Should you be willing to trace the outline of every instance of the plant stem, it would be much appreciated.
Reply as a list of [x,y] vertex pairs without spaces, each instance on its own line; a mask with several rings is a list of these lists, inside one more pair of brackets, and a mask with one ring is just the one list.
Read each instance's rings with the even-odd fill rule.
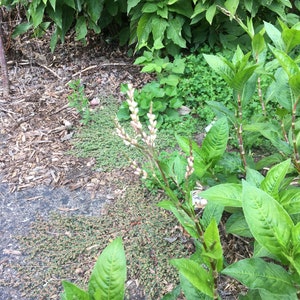
[[298,102],[299,102],[299,97],[295,102],[293,106],[292,115],[292,138],[294,157],[294,163],[296,168],[299,173],[300,171],[300,159],[298,150],[297,146],[296,135],[296,125],[295,127],[296,119],[296,110]]
[[8,97],[9,95],[9,83],[7,65],[5,55],[5,53],[3,41],[3,37],[2,22],[3,18],[2,15],[2,11],[0,7],[0,62],[2,73],[3,94],[4,97]]
[[244,168],[246,169],[247,164],[246,160],[244,147],[243,142],[243,135],[242,137],[243,129],[242,123],[243,119],[243,115],[242,108],[241,97],[240,93],[237,94],[238,112],[238,119],[239,119],[238,123],[239,123],[237,127],[236,126],[238,140],[239,146],[239,150],[240,154],[243,164]]
[[[261,80],[260,75],[257,80],[258,88],[258,94],[262,109],[263,114],[266,118],[267,113],[266,115],[266,109],[265,104],[263,100],[262,91],[261,84]],[[257,52],[255,56],[256,57],[256,61],[257,65],[259,63],[258,54]]]

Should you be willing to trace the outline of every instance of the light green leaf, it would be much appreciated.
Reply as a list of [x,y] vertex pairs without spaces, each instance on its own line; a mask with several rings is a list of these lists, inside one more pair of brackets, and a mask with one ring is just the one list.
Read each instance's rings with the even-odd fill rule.
[[256,170],[252,169],[248,167],[246,167],[246,181],[252,185],[258,187],[260,187],[261,183],[264,179],[264,177],[261,173]]
[[300,72],[296,74],[291,76],[289,79],[289,84],[294,93],[296,99],[299,99],[300,97]]
[[186,279],[190,281],[191,284],[203,293],[211,297],[213,297],[213,284],[214,280],[213,279],[212,272],[205,269],[197,263],[194,261],[187,259],[181,258],[183,259],[175,259],[170,261],[171,264],[176,267],[179,271]]
[[217,264],[217,271],[221,271],[223,267],[223,252],[218,229],[218,226],[214,218],[213,218],[208,226],[205,231],[203,236],[205,243],[207,247],[207,251],[203,249],[203,251],[202,255],[213,259],[216,260]]
[[300,30],[298,30],[293,28],[289,29],[287,28],[282,31],[282,38],[286,45],[286,47],[285,51],[288,53],[294,48],[300,44]]
[[256,241],[255,240],[254,245],[253,257],[262,257],[260,258],[266,257],[270,259],[277,261],[281,262],[280,261],[277,257],[272,254],[265,248]]
[[204,211],[201,219],[201,223],[204,227],[205,229],[208,226],[213,218],[216,220],[216,221],[218,225],[220,221],[224,210],[224,207],[220,205],[215,202],[210,202],[212,201],[208,202],[204,209]]
[[225,8],[234,16],[239,5],[239,0],[227,0],[224,4]]
[[283,190],[279,195],[279,201],[284,208],[290,215],[292,214],[296,214],[300,213],[300,190],[299,188],[295,188],[293,189]]
[[[211,297],[208,296],[204,294],[199,290],[193,286],[191,282],[185,278],[182,274],[179,274],[180,280],[180,285],[185,296],[186,300],[193,300],[197,299],[202,300],[211,300]],[[177,300],[178,298],[178,297],[175,299],[171,299],[173,300]]]
[[90,300],[90,298],[89,294],[85,291],[81,289],[72,283],[66,281],[62,281],[63,289],[64,287],[64,292],[61,296],[61,299],[64,300],[72,300],[76,299],[81,300]]
[[273,42],[276,48],[281,50],[285,50],[285,44],[281,36],[281,32],[273,25],[270,23],[264,22],[264,27],[265,25],[266,32],[269,37]]
[[152,31],[152,25],[151,27],[153,16],[152,14],[143,14],[139,20],[136,31],[139,44],[143,44],[144,42],[148,41],[149,36],[151,31]]
[[270,48],[273,53],[279,62],[282,67],[288,75],[290,77],[293,75],[298,74],[300,73],[300,69],[296,62],[287,54],[282,50],[277,49],[270,45],[269,46]]
[[241,212],[235,212],[237,213],[233,213],[228,219],[226,223],[226,233],[229,233],[234,234],[239,236],[248,237],[253,237],[253,236],[246,221],[243,213]]
[[125,254],[121,238],[117,238],[107,246],[103,251],[99,257],[92,272],[88,288],[90,295],[96,299],[107,300],[123,300],[124,296],[126,273],[126,261]]
[[193,15],[192,13],[191,19],[193,19],[198,15],[205,11],[207,8],[207,6],[201,2],[198,2],[195,7],[194,10]]
[[227,108],[223,103],[216,101],[208,101],[206,102],[215,113],[218,116],[223,117],[221,116],[226,116],[227,118],[233,125],[237,123],[237,121],[234,113]]
[[232,82],[232,80],[234,77],[234,66],[228,61],[225,58],[214,55],[210,55],[204,54],[203,55],[206,61],[212,69],[224,79],[227,83],[227,84],[231,86]]
[[221,273],[232,277],[238,280],[251,289],[259,289],[266,290],[272,293],[279,295],[285,295],[296,294],[296,289],[293,283],[292,276],[283,268],[281,266],[266,262],[259,258],[250,258],[248,259],[241,260],[231,265],[224,269]]
[[185,39],[183,39],[181,34],[183,25],[185,21],[184,22],[184,18],[178,15],[174,18],[170,18],[169,21],[169,25],[167,28],[167,38],[169,39],[175,44],[181,47],[182,48],[186,48],[186,43]]
[[136,7],[138,3],[139,3],[143,0],[127,0],[127,14],[129,14],[129,12],[130,12],[132,8]]
[[208,189],[204,191],[199,194],[202,198],[215,202],[220,205],[224,206],[235,207],[242,207],[242,187],[240,184],[228,183],[224,183],[226,184],[221,184],[211,187]]
[[242,194],[244,214],[249,227],[252,234],[257,241],[271,253],[278,257],[284,262],[286,262],[285,254],[289,251],[291,235],[291,230],[294,225],[292,220],[288,214],[284,209],[277,201],[264,191],[252,186],[245,181],[243,181],[243,190]]
[[200,149],[200,154],[204,161],[208,163],[211,161],[217,160],[218,159],[222,156],[226,149],[229,136],[229,128],[227,120],[224,116],[223,118],[217,120],[207,134],[204,140],[203,141],[202,146]]
[[206,19],[209,23],[211,26],[214,17],[216,13],[216,4],[212,4],[206,11]]
[[291,159],[289,159],[285,161],[272,167],[268,172],[265,178],[261,183],[261,189],[267,193],[275,199],[279,200],[279,192],[280,186],[287,173],[291,163]]

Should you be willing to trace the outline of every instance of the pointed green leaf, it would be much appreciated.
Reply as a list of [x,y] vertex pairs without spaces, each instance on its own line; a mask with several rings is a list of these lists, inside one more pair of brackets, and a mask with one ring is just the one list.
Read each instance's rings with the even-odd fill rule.
[[241,207],[242,205],[242,187],[240,184],[226,183],[224,184],[220,184],[212,187],[204,191],[199,194],[202,198],[215,202],[220,205],[224,206],[235,207]]
[[296,294],[296,289],[293,283],[292,276],[283,268],[281,266],[266,262],[259,258],[249,258],[237,262],[231,265],[224,269],[221,273],[232,277],[238,280],[251,289],[260,289],[268,291],[279,295],[283,295]]
[[300,73],[300,69],[296,62],[287,54],[282,50],[277,49],[269,45],[270,48],[273,53],[279,62],[282,67],[288,75],[290,77],[293,75],[298,74]]
[[248,237],[253,237],[253,236],[245,219],[245,217],[243,213],[241,212],[235,212],[237,213],[233,213],[228,219],[226,223],[226,233],[229,233],[234,234],[239,236]]
[[170,261],[171,264],[176,267],[179,271],[186,279],[190,281],[191,284],[203,293],[211,297],[213,297],[213,284],[214,280],[213,279],[212,272],[205,269],[200,265],[196,262],[191,260],[182,258],[183,259],[175,259]]
[[255,34],[252,40],[252,48],[255,54],[256,55],[260,54],[266,47],[265,41],[263,35],[260,33],[256,33],[258,34]]
[[[191,282],[185,278],[182,274],[179,275],[180,279],[180,285],[185,296],[186,300],[193,300],[197,299],[206,300],[211,300],[211,297],[208,296],[204,294],[199,290],[193,286]],[[175,300],[179,299],[178,298],[174,299]]]
[[233,15],[235,15],[237,9],[240,1],[238,0],[227,0],[224,4],[225,8],[228,9],[229,12]]
[[300,72],[296,74],[291,76],[289,79],[289,84],[294,93],[296,99],[299,99],[300,97]]
[[207,249],[206,251],[203,251],[202,255],[209,257],[217,261],[217,269],[218,271],[222,270],[223,266],[223,253],[222,246],[220,240],[219,232],[217,224],[214,218],[212,220],[206,229],[203,236]]
[[230,62],[225,59],[225,58],[214,55],[210,55],[204,54],[203,55],[206,61],[212,69],[224,79],[227,83],[227,84],[231,86],[233,78],[234,78],[234,68]]
[[89,300],[90,298],[89,294],[85,291],[81,289],[72,283],[65,281],[63,281],[62,284],[64,289],[64,293],[61,295],[62,299],[67,300],[79,299],[80,300]]
[[215,122],[212,127],[207,134],[207,135],[203,141],[202,146],[200,149],[200,154],[204,159],[207,163],[218,159],[222,156],[226,149],[229,136],[229,128],[227,120],[225,117],[223,117]]
[[117,238],[107,246],[103,251],[99,257],[92,272],[90,279],[88,288],[90,295],[96,299],[107,300],[115,299],[116,300],[124,300],[124,295],[126,275],[126,261],[125,254],[121,238]]
[[296,214],[300,213],[300,190],[299,188],[295,188],[293,189],[283,190],[279,195],[279,201],[286,211],[290,214]]
[[288,253],[290,245],[291,231],[293,226],[293,222],[288,214],[278,202],[267,193],[249,184],[245,181],[243,181],[243,190],[242,194],[244,215],[252,234],[257,241],[270,252],[286,263],[284,253]]
[[291,163],[291,159],[289,159],[285,161],[272,167],[268,172],[265,178],[261,183],[261,189],[276,199],[279,199],[279,189],[281,184],[287,173]]
[[183,37],[182,39],[182,33],[181,35],[183,25],[185,21],[184,18],[178,15],[175,18],[171,19],[169,19],[167,30],[167,37],[175,44],[181,47],[182,48],[186,48],[186,41]]
[[260,187],[261,183],[264,179],[264,177],[261,173],[256,170],[252,169],[248,167],[246,167],[246,181],[252,185],[258,187]]
[[215,101],[208,101],[206,102],[215,113],[218,116],[223,117],[221,116],[226,116],[227,118],[233,125],[237,123],[237,120],[234,113],[227,108],[223,103]]
[[266,31],[267,34],[274,44],[276,48],[281,50],[285,50],[285,44],[281,36],[281,32],[273,25],[269,23],[265,22],[264,23],[264,24]]
[[292,28],[291,29],[287,28],[282,31],[282,38],[286,45],[286,47],[285,51],[288,53],[294,48],[300,44],[300,30],[299,30]]
[[216,4],[212,4],[206,11],[206,19],[209,23],[211,26],[214,17],[216,13]]
[[213,218],[216,220],[216,221],[218,225],[220,221],[224,210],[224,208],[223,206],[216,203],[217,202],[210,202],[212,201],[208,202],[204,209],[204,211],[201,219],[201,223],[204,227],[205,229],[208,226]]
[[22,23],[18,25],[17,25],[14,30],[12,34],[12,38],[15,38],[20,35],[28,31],[32,26],[32,24],[30,23]]
[[77,20],[75,28],[76,28],[76,40],[81,40],[85,38],[87,33],[87,28],[86,21],[84,16],[80,16]]

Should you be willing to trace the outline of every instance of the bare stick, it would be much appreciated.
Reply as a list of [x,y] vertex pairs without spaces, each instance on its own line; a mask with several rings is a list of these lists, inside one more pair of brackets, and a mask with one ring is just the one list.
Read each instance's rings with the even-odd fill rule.
[[0,7],[0,62],[2,73],[3,92],[3,96],[8,98],[9,94],[9,83],[7,65],[5,55],[5,53],[3,41],[2,18],[3,19],[2,15],[2,11]]

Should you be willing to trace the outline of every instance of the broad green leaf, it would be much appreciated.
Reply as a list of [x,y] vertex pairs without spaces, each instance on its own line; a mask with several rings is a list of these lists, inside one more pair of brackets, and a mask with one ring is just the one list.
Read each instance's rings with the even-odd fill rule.
[[290,28],[287,28],[282,31],[282,38],[286,46],[286,50],[285,48],[286,53],[288,53],[294,48],[300,44],[300,30],[297,30],[293,28],[289,29]]
[[294,258],[295,257],[300,254],[300,222],[293,227],[292,234],[293,253]]
[[255,240],[254,245],[253,257],[262,257],[260,258],[266,257],[270,259],[277,261],[281,262],[280,261],[277,257],[272,254],[265,248],[256,241]]
[[[76,9],[76,8],[74,0],[64,0],[64,3],[68,6],[74,9],[75,11]],[[53,0],[51,2],[55,2],[52,4],[52,3],[51,4],[54,10],[55,10],[55,5],[53,6],[54,3],[57,1]]]
[[214,17],[216,13],[216,5],[215,3],[213,4],[206,10],[206,15],[205,13],[206,19],[209,23],[211,26]]
[[225,8],[228,9],[229,12],[233,15],[235,15],[237,9],[240,1],[238,0],[227,0],[224,4]]
[[81,40],[85,38],[87,33],[87,28],[86,21],[84,16],[80,16],[77,20],[75,28],[76,28],[76,40]]
[[239,236],[248,237],[253,237],[248,225],[242,212],[236,212],[231,215],[226,222],[226,233],[229,233],[234,234]]
[[166,200],[162,201],[160,201],[157,205],[157,206],[165,209],[169,211],[173,211],[171,210],[176,209],[176,206],[172,201]]
[[[211,300],[211,297],[208,296],[204,294],[199,290],[193,286],[191,282],[185,278],[182,274],[179,274],[180,281],[180,285],[185,296],[186,300],[193,300],[197,299],[202,300]],[[177,298],[173,300],[177,300],[179,298]]]
[[217,271],[221,271],[223,267],[223,253],[222,246],[220,241],[220,237],[219,233],[218,226],[214,218],[213,218],[208,226],[205,231],[203,236],[205,244],[206,244],[207,250],[203,250],[202,256],[203,255],[210,258],[211,258],[215,260],[217,264]]
[[296,73],[298,74],[292,75],[289,79],[289,84],[294,93],[296,99],[300,99],[300,72]]
[[227,120],[225,117],[223,117],[215,122],[203,141],[202,146],[200,149],[200,154],[204,161],[208,163],[211,161],[217,160],[218,159],[222,156],[226,149],[229,136],[229,128]]
[[168,25],[168,23],[165,19],[157,17],[154,17],[152,21],[152,31],[154,43],[155,43],[157,48],[158,44],[162,45],[162,47],[155,49],[159,49],[164,47],[163,43],[163,39],[165,34],[165,31]]
[[44,3],[41,2],[37,7],[35,11],[32,11],[31,15],[32,23],[34,27],[35,28],[36,28],[41,24],[43,20],[45,7]]
[[227,83],[227,84],[231,86],[233,78],[234,78],[234,68],[232,64],[228,61],[225,58],[214,55],[210,55],[204,54],[203,55],[206,61],[212,69],[224,79]]
[[196,288],[203,293],[211,297],[213,297],[213,288],[214,290],[213,284],[214,280],[213,279],[212,272],[205,269],[200,265],[194,261],[187,259],[184,258],[180,259],[174,259],[170,261],[171,264],[176,267],[183,276]]
[[281,33],[275,26],[269,23],[265,22],[264,23],[264,24],[266,31],[267,34],[274,44],[276,48],[281,50],[285,50],[285,44],[282,38]]
[[61,299],[64,300],[72,300],[76,299],[81,300],[90,300],[90,298],[89,294],[85,291],[81,289],[74,284],[66,281],[62,281],[63,289],[64,287],[64,292],[61,296]]
[[280,186],[285,177],[287,173],[291,163],[291,159],[289,159],[285,161],[272,167],[268,172],[265,178],[261,183],[261,189],[267,193],[275,199],[279,200],[279,192]]
[[143,14],[139,20],[136,31],[139,44],[141,44],[147,41],[148,41],[149,36],[151,31],[152,31],[152,25],[151,27],[153,16],[152,14],[145,14],[147,13]]
[[261,173],[256,170],[252,169],[248,167],[246,167],[246,181],[250,184],[257,187],[260,187],[261,183],[264,179],[264,177]]
[[128,15],[132,8],[133,8],[137,6],[137,4],[138,4],[143,0],[127,0],[127,13]]
[[[259,294],[262,300],[268,300],[266,299],[275,300],[283,300],[283,298],[284,296],[284,300],[298,300],[297,294],[296,293],[292,293],[287,295],[287,294],[283,296],[284,295],[279,295],[275,293],[261,289],[259,290]],[[256,300],[258,299],[256,298],[251,298]]]
[[168,11],[173,12],[174,12],[177,14],[185,16],[186,18],[190,18],[191,17],[193,13],[193,9],[192,5],[190,1],[180,0],[182,1],[174,0],[172,4],[168,7]]
[[181,285],[179,285],[175,287],[172,291],[167,294],[166,294],[160,299],[163,300],[177,300],[181,292]]
[[174,44],[179,46],[182,48],[186,48],[186,41],[183,37],[182,39],[182,33],[181,35],[183,25],[185,21],[184,18],[178,15],[175,18],[171,19],[169,19],[169,25],[167,28],[167,38],[171,40]]
[[266,290],[272,293],[279,295],[291,295],[296,294],[296,289],[293,283],[292,276],[281,266],[266,262],[259,258],[251,258],[247,259],[241,260],[231,265],[224,269],[221,273],[232,277],[238,280],[251,289],[259,289]]
[[277,201],[264,191],[257,188],[244,181],[243,182],[243,190],[242,194],[244,215],[252,234],[257,241],[271,253],[278,257],[284,262],[287,262],[283,253],[288,253],[290,245],[291,233],[293,222],[288,214],[284,209]]
[[258,34],[255,34],[252,40],[252,48],[256,56],[262,52],[266,47],[265,41],[263,35],[260,33],[256,33]]
[[213,218],[216,220],[216,221],[218,225],[220,221],[224,210],[224,207],[220,205],[215,202],[208,202],[204,209],[204,211],[201,219],[201,223],[204,227],[205,229],[208,226]]
[[207,7],[204,3],[200,2],[198,2],[195,7],[194,10],[193,15],[192,13],[191,19],[193,19],[197,16],[203,12],[207,9]]
[[126,261],[125,254],[121,238],[117,238],[107,246],[103,251],[99,257],[92,272],[90,279],[88,288],[90,295],[96,299],[107,300],[124,300],[124,295],[126,275]]
[[87,6],[87,12],[91,19],[96,25],[98,21],[102,16],[103,6],[103,2],[105,1],[93,0],[85,0],[85,2]]
[[225,206],[236,207],[242,207],[242,187],[240,184],[228,183],[224,183],[226,184],[221,184],[211,187],[208,189],[200,193],[199,195],[203,198],[216,203],[225,207]]
[[12,34],[12,38],[15,38],[20,35],[28,31],[32,26],[32,24],[30,23],[22,23],[18,25],[17,25],[14,30]]
[[206,102],[215,113],[218,116],[223,117],[221,116],[226,116],[227,118],[231,123],[231,124],[235,125],[237,122],[236,118],[234,113],[227,108],[223,103],[215,101],[208,101]]
[[279,62],[282,67],[288,75],[290,77],[293,75],[298,74],[300,73],[300,69],[296,62],[287,54],[282,50],[277,49],[274,47],[270,45],[269,46],[270,48],[273,53]]
[[300,213],[300,189],[298,188],[293,189],[283,190],[283,191],[279,193],[279,201],[284,208],[290,215],[292,214],[296,214]]

